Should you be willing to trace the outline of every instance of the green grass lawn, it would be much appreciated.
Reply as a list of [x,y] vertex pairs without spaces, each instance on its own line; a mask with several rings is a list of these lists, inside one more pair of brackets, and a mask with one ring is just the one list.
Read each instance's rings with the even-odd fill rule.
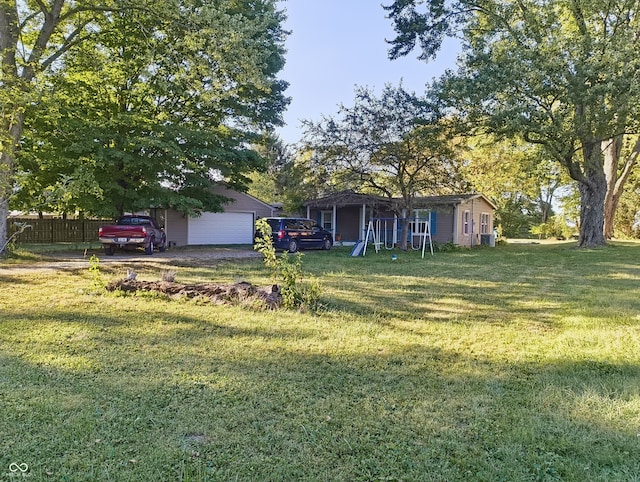
[[[26,465],[31,480],[76,481],[225,481],[229,480],[384,481],[640,481],[640,245],[619,243],[602,250],[574,250],[570,244],[509,246],[439,254],[422,260],[418,252],[400,253],[394,262],[388,250],[352,259],[347,248],[304,254],[304,267],[322,283],[322,308],[319,312],[265,311],[148,296],[118,296],[96,292],[91,272],[27,273],[22,270],[0,275],[0,480],[17,480]],[[258,260],[241,260],[194,268],[176,266],[177,282],[212,281],[226,283],[244,279],[257,284],[270,285],[269,274]],[[162,273],[142,268],[137,278],[156,281]],[[106,282],[123,274],[103,267],[101,275]]]

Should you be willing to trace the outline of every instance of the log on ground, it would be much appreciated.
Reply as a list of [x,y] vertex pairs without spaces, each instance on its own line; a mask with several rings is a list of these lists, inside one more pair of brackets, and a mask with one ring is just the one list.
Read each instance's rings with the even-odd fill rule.
[[250,283],[245,282],[223,285],[209,283],[189,284],[183,284],[166,281],[144,281],[123,279],[110,282],[106,288],[109,292],[119,290],[126,292],[153,291],[173,297],[202,298],[221,304],[227,303],[232,304],[245,303],[255,301],[263,301],[271,310],[282,306],[282,297],[276,284],[268,290],[257,287]]

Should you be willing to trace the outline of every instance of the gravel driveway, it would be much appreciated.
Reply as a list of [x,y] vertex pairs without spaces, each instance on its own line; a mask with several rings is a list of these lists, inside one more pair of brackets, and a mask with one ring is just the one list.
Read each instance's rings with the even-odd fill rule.
[[94,254],[99,258],[100,266],[113,267],[126,266],[127,268],[144,267],[163,268],[167,269],[173,266],[205,266],[215,261],[227,259],[260,258],[261,254],[248,247],[230,248],[180,248],[168,250],[162,253],[156,252],[152,255],[145,255],[140,251],[118,251],[112,256],[105,255],[103,251],[74,251],[50,253],[44,255],[42,260],[26,263],[9,263],[0,259],[0,274],[4,274],[28,271],[50,271],[88,269],[90,264],[89,259]]

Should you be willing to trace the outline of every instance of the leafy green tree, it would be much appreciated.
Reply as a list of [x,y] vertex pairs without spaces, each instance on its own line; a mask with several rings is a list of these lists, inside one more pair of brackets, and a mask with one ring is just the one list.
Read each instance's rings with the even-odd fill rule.
[[629,177],[628,187],[619,199],[619,206],[616,211],[615,232],[613,233],[615,237],[630,238],[640,238],[640,173],[635,169]]
[[288,185],[286,192],[284,208],[285,212],[296,213],[294,212],[304,213],[304,202],[310,199],[318,198],[329,192],[341,189],[340,181],[332,178],[331,174],[332,166],[318,163],[318,157],[314,151],[304,147],[297,150],[293,164],[288,171],[290,176],[287,181]]
[[223,0],[216,2],[121,0],[85,3],[72,1],[53,0],[49,3],[0,1],[0,51],[3,57],[0,95],[4,101],[2,139],[0,210],[0,242],[6,235],[6,218],[9,198],[18,187],[22,203],[34,198],[38,208],[79,208],[97,214],[109,214],[156,205],[169,205],[186,212],[217,208],[221,202],[207,190],[214,179],[224,179],[241,190],[249,182],[245,174],[263,164],[261,157],[245,146],[259,141],[261,132],[281,123],[281,113],[288,101],[284,95],[286,84],[275,77],[284,64],[282,16],[272,0]]
[[38,100],[38,82],[44,72],[63,66],[65,55],[84,43],[92,42],[105,33],[99,26],[99,21],[115,13],[126,13],[145,6],[145,0],[118,1],[114,0],[98,0],[90,3],[62,0],[37,1],[1,0],[0,5],[0,102],[2,106],[0,113],[0,246],[4,245],[7,235],[7,218],[10,198],[13,193],[16,179],[16,158],[24,129],[27,107]]
[[580,224],[581,202],[579,189],[576,182],[572,181],[571,183],[563,187],[559,196],[559,203],[560,209],[563,214],[565,219],[572,225],[577,227],[579,231]]
[[264,169],[251,173],[249,176],[251,182],[249,186],[248,193],[257,198],[271,204],[280,202],[280,192],[278,186],[278,179],[284,167],[290,163],[292,158],[289,147],[282,142],[282,140],[275,136],[271,136],[261,145],[254,146],[255,149],[265,161]]
[[273,242],[272,228],[264,218],[256,222],[257,237],[254,249],[262,254],[265,266],[271,270],[272,279],[276,284],[275,286],[282,299],[282,305],[287,309],[314,310],[318,307],[320,296],[320,286],[317,280],[313,279],[307,280],[302,267],[302,254],[298,252],[292,256],[285,252],[277,257]]
[[305,122],[305,140],[315,154],[317,170],[326,169],[334,185],[355,188],[385,196],[394,202],[394,212],[406,221],[402,222],[401,247],[406,250],[410,215],[414,208],[415,198],[421,195],[448,192],[463,183],[453,156],[446,124],[437,118],[431,104],[413,94],[406,92],[401,86],[396,88],[387,85],[379,98],[368,88],[357,88],[354,107],[341,106],[337,118],[327,117],[319,122]]
[[542,223],[531,227],[530,231],[540,239],[545,239],[552,238],[564,240],[564,239],[568,239],[573,236],[574,232],[573,228],[569,226],[564,216],[560,215],[554,215]]
[[579,246],[596,246],[604,244],[604,203],[607,190],[602,143],[626,132],[638,132],[640,87],[638,46],[640,25],[639,2],[604,2],[593,0],[522,0],[518,2],[474,0],[435,1],[397,0],[386,8],[398,34],[391,43],[390,56],[394,58],[407,54],[419,45],[422,60],[434,57],[446,36],[460,35],[464,39],[459,71],[443,81],[443,88],[457,110],[466,114],[468,122],[482,130],[506,136],[520,135],[530,142],[542,145],[553,159],[561,164],[578,184],[581,197],[581,218]]
[[302,214],[304,201],[316,197],[318,193],[317,183],[313,171],[308,167],[309,157],[304,151],[295,151],[293,147],[285,144],[278,138],[272,138],[263,146],[257,148],[257,152],[267,161],[266,170],[250,174],[251,182],[248,192],[259,199],[274,204],[280,204],[283,212],[289,214]]
[[476,190],[490,197],[497,204],[496,225],[500,225],[503,235],[509,237],[526,237],[534,224],[544,223],[554,214],[552,208],[558,189],[569,181],[560,171],[557,164],[546,157],[542,148],[514,139],[500,141],[493,136],[488,135],[468,138],[465,143],[465,158],[464,175]]

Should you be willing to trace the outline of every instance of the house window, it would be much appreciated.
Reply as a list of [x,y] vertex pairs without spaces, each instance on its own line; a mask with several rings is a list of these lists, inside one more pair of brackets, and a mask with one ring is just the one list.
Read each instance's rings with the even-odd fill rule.
[[480,222],[481,235],[482,234],[488,234],[491,232],[489,231],[490,215],[487,213],[481,213]]
[[[411,232],[415,235],[420,235],[424,234],[426,227],[426,222],[431,222],[431,211],[424,209],[417,209],[413,211],[413,215],[411,219],[410,228]],[[430,228],[430,234],[432,231]]]
[[463,212],[463,234],[465,235],[469,235],[470,233],[470,221],[471,223],[470,211],[467,210]]
[[333,211],[321,211],[321,220],[320,225],[321,223],[322,228],[331,231],[333,228]]

